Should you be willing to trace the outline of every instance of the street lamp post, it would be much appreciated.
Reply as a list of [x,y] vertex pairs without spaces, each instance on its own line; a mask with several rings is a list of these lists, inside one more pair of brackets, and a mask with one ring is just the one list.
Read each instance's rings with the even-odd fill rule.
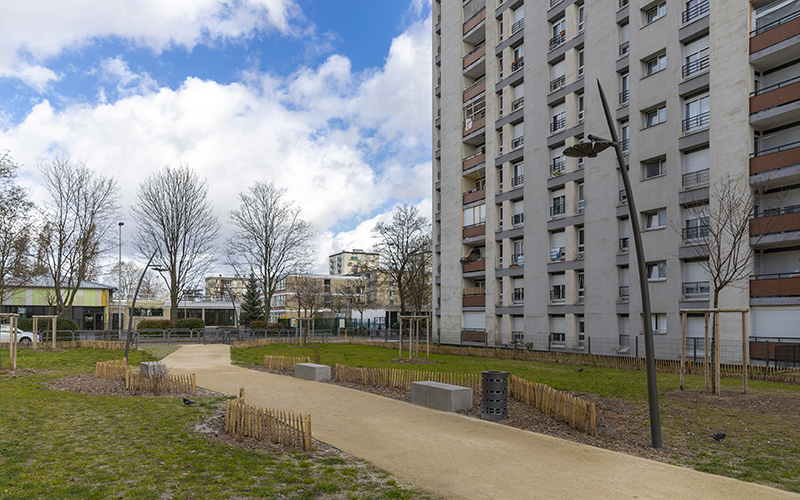
[[572,157],[596,157],[598,153],[610,147],[614,147],[626,194],[632,233],[636,252],[642,304],[644,334],[650,425],[653,449],[662,449],[662,444],[657,384],[651,318],[651,308],[649,291],[646,279],[646,264],[639,223],[633,194],[627,170],[614,124],[602,86],[598,79],[597,84],[611,137],[610,141],[591,135],[586,136],[592,142],[582,142],[564,150],[564,155]]
[[121,294],[122,288],[121,284],[122,280],[122,263],[121,259],[122,237],[122,227],[124,224],[124,222],[118,222],[119,230],[119,241],[118,278],[118,290],[119,294],[117,298],[118,304],[118,335],[120,339],[122,336],[122,327],[121,304]]

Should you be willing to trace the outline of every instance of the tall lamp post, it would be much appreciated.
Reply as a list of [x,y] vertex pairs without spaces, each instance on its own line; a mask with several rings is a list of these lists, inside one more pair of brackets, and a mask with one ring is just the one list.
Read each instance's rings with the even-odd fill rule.
[[611,141],[592,135],[587,136],[590,142],[582,142],[563,150],[564,155],[571,157],[596,157],[598,153],[610,147],[615,149],[620,172],[621,172],[629,211],[629,218],[633,235],[637,259],[642,305],[644,334],[650,425],[653,449],[662,449],[662,443],[655,364],[651,317],[651,309],[649,291],[646,279],[646,265],[639,223],[633,194],[627,170],[614,124],[602,86],[598,79],[597,84],[611,137]]
[[[124,224],[124,222],[118,222],[119,230],[119,250],[118,269],[119,273],[118,278],[118,291],[121,292],[122,286],[121,287],[122,277],[122,263],[121,259],[122,237],[122,227]],[[118,334],[119,338],[122,338],[122,329],[121,302],[122,298],[120,293],[117,299],[118,303]]]

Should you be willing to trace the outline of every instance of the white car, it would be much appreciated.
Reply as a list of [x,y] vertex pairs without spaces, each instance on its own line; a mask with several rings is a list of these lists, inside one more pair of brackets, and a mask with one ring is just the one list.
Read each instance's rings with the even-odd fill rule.
[[[17,342],[21,344],[28,344],[32,342],[33,338],[33,334],[29,332],[23,330],[17,329]],[[11,334],[11,330],[9,325],[0,325],[0,343],[6,343],[10,342]]]

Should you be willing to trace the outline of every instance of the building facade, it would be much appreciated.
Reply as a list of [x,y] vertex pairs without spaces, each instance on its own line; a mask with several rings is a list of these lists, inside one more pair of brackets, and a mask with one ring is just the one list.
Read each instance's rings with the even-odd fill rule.
[[353,249],[351,252],[343,251],[329,256],[329,271],[330,275],[350,275],[372,270],[378,269],[379,259],[379,255],[375,253],[366,252],[360,249]]
[[[683,309],[709,308],[712,289],[705,265],[709,253],[699,244],[708,233],[714,191],[727,181],[736,190],[758,189],[762,198],[749,223],[749,242],[755,249],[752,275],[722,290],[719,307],[750,309],[748,334],[761,337],[800,338],[791,321],[800,319],[800,170],[800,3],[796,0],[747,1],[519,0],[436,0],[433,5],[433,87],[434,325],[443,343],[488,346],[530,342],[534,349],[558,349],[626,356],[644,353],[636,255],[631,243],[628,205],[613,150],[582,160],[565,157],[562,151],[591,135],[610,136],[595,81],[603,84],[628,167],[642,230],[657,356],[675,359],[680,353]],[[722,316],[722,341],[741,345],[741,318]],[[695,314],[688,318],[689,341],[704,336],[704,316]],[[723,359],[736,360],[736,349],[723,350]]]
[[[111,320],[109,305],[113,299],[115,287],[89,281],[83,281],[75,296],[67,317],[75,321],[80,330],[106,330]],[[15,288],[4,302],[2,309],[2,313],[19,313],[21,318],[30,318],[34,316],[57,315],[55,290],[51,282],[41,279],[28,286]]]

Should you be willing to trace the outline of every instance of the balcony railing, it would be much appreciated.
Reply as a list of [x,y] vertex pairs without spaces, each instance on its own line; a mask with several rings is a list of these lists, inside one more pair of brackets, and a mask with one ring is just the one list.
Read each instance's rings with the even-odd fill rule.
[[512,302],[517,303],[522,303],[524,300],[524,289],[522,288],[515,288],[512,293]]
[[513,177],[511,183],[512,183],[512,187],[515,188],[522,185],[524,180],[524,175],[520,175],[518,176]]
[[561,31],[559,34],[553,37],[549,41],[549,50],[553,50],[558,47],[565,43],[566,37],[565,31]]
[[790,205],[788,206],[780,207],[771,209],[767,209],[760,212],[756,215],[755,219],[762,218],[772,217],[800,212],[800,205]]
[[524,105],[524,96],[513,101],[511,107],[511,111],[513,112],[519,109],[521,109]]
[[629,0],[619,0],[619,8],[621,9],[629,5]]
[[565,257],[565,247],[556,247],[550,249],[550,260],[553,261],[559,261],[564,259]]
[[627,195],[624,189],[619,191],[619,201],[620,205],[627,205]]
[[[469,57],[470,57],[481,49],[485,47],[485,40],[483,40],[477,44],[473,49],[464,56],[463,55],[462,61],[466,62]],[[465,67],[469,65],[465,64]]]
[[511,34],[514,35],[524,27],[524,18],[512,24],[511,30]]
[[778,27],[800,17],[800,11],[796,11],[791,13],[784,17],[766,25],[760,27],[755,30],[750,32],[751,37],[759,35],[765,32]]
[[550,92],[554,92],[558,90],[559,90],[565,86],[565,76],[563,75],[551,80],[550,85]]
[[550,292],[550,296],[551,302],[556,303],[564,303],[566,298],[565,293],[565,285],[552,285]]
[[710,289],[708,280],[703,282],[683,282],[683,292],[684,298],[708,298]]
[[565,347],[565,333],[557,332],[550,332],[550,342],[552,347]]
[[550,0],[550,6],[551,8],[558,4],[562,2],[564,0]]
[[688,173],[683,174],[682,179],[682,184],[683,188],[687,190],[708,185],[709,183],[709,169],[705,169],[694,172]]
[[[770,154],[784,151],[800,147],[800,141],[797,141],[774,147],[756,151],[750,155],[754,158]],[[758,142],[756,146],[758,149]]]
[[628,252],[629,250],[629,237],[622,237],[624,238],[619,238],[619,248],[621,252]]
[[694,116],[684,119],[682,123],[683,132],[685,133],[690,132],[697,129],[704,128],[708,125],[709,122],[710,112],[705,112]]
[[625,302],[629,301],[629,286],[625,285],[627,286],[619,286],[619,299],[621,302]]
[[629,139],[625,139],[621,141],[620,142],[620,147],[623,152],[623,153],[627,153],[629,150]]
[[524,66],[524,58],[522,57],[512,63],[511,67],[511,71],[514,72],[520,69]]
[[565,216],[565,204],[561,203],[560,204],[556,204],[551,206],[550,209],[550,214],[552,218],[561,217]]
[[704,224],[700,225],[688,227],[684,227],[682,230],[683,239],[685,243],[698,239],[708,237],[709,233],[709,229],[708,225]]
[[698,3],[690,7],[683,11],[682,19],[684,24],[689,22],[709,12],[709,1],[705,0]]
[[710,59],[707,48],[700,52],[704,52],[706,54],[686,64],[682,68],[682,72],[684,79],[694,74],[702,71],[708,68]]
[[564,129],[566,121],[566,116],[565,111],[555,116],[554,115],[550,124],[550,132],[555,133]]
[[629,90],[625,90],[619,93],[619,104],[622,105],[627,104],[629,100]]
[[565,171],[565,161],[563,157],[558,157],[553,159],[551,165],[551,173],[550,171],[552,177],[556,177],[562,175]]
[[[479,95],[485,91],[485,76],[480,78],[472,84],[465,88],[462,94],[463,98],[461,99],[465,102]],[[480,87],[483,83],[484,85]]]
[[524,221],[524,213],[520,213],[518,214],[514,214],[512,217],[512,225],[516,227],[519,226],[523,225]]
[[511,258],[512,266],[520,266],[524,265],[524,254],[512,254]]
[[524,136],[522,136],[517,138],[513,139],[511,144],[512,150],[515,150],[524,145]]
[[629,52],[629,41],[628,41],[621,43],[619,46],[619,56],[622,57],[628,54]]

